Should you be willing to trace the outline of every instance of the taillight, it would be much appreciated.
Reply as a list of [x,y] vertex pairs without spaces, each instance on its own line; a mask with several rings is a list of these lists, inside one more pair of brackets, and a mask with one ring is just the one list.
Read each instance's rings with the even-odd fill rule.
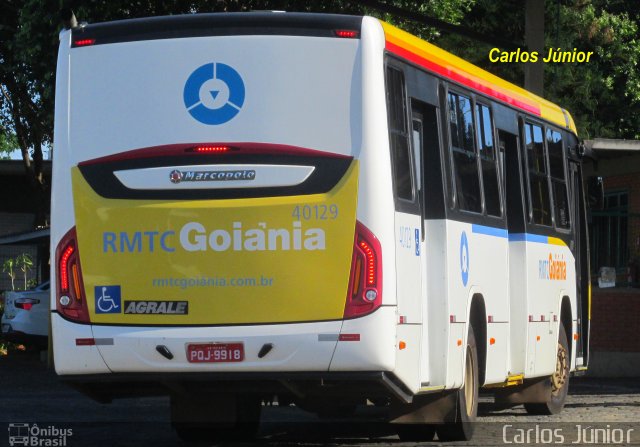
[[359,31],[352,30],[340,29],[338,30],[334,30],[336,36],[342,38],[357,38],[359,33],[357,32]]
[[17,308],[23,309],[28,311],[32,309],[33,305],[41,303],[40,302],[40,300],[32,298],[17,298],[14,302],[14,306]]
[[356,220],[356,225],[351,270],[348,292],[344,314],[345,319],[360,317],[375,311],[382,304],[382,268],[381,245],[375,235],[362,224]]
[[232,149],[228,146],[217,146],[213,145],[215,146],[198,146],[194,148],[194,152],[199,153],[222,153],[230,151]]
[[56,308],[59,314],[67,318],[78,322],[89,323],[89,315],[82,280],[82,278],[75,226],[61,240],[56,250],[57,281]]
[[96,40],[94,39],[78,39],[73,42],[75,44],[73,45],[78,47],[82,46],[89,46],[95,44]]

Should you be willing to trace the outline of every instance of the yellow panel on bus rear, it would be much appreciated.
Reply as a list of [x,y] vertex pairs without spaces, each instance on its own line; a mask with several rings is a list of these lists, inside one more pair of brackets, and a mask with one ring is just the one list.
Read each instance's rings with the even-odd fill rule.
[[74,203],[78,243],[85,294],[92,323],[100,324],[155,325],[220,325],[316,321],[342,319],[351,265],[356,214],[358,163],[355,159],[339,183],[326,194],[242,199],[168,201],[107,199],[96,194],[76,167],[72,169]]

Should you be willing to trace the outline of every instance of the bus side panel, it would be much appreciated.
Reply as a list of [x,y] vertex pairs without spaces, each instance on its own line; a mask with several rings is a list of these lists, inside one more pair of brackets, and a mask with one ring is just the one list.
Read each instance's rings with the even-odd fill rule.
[[364,17],[362,25],[361,49],[362,65],[362,142],[355,154],[360,164],[360,173],[358,181],[357,220],[365,225],[380,241],[382,250],[383,298],[383,305],[396,305],[396,268],[394,260],[395,241],[394,226],[394,205],[387,121],[383,57],[385,45],[384,35],[379,21],[370,17]]
[[[396,312],[394,306],[383,306],[372,314],[364,317],[343,321],[340,333],[343,337],[337,344],[331,363],[330,371],[393,371],[395,367],[395,358],[397,345],[396,338]],[[399,378],[403,380],[404,376]]]
[[[567,246],[558,239],[547,237],[534,237],[534,241],[528,241],[525,260],[528,287],[526,292],[528,309],[527,314],[529,328],[528,343],[528,351],[526,377],[536,377],[550,375],[555,371],[558,336],[558,331],[560,323],[559,306],[563,295],[569,296],[571,302],[575,303],[575,284],[571,278],[575,278],[575,264],[573,255]],[[575,306],[572,305],[572,311],[575,312]]]
[[445,220],[427,220],[425,224],[427,267],[427,313],[429,322],[426,339],[421,342],[429,344],[429,373],[428,380],[430,386],[441,386],[445,384],[447,371],[446,367],[447,351],[448,351],[446,341],[449,337],[449,324],[448,305],[449,287],[447,267],[449,255],[447,251],[447,229]]
[[[484,322],[487,326],[487,338],[479,339],[480,330],[476,328],[476,343],[485,345],[487,355],[485,364],[486,378],[489,383],[504,380],[508,374],[507,351],[506,339],[500,344],[489,344],[489,338],[504,336],[506,331],[501,326],[493,327],[497,324],[506,324],[509,318],[507,277],[508,242],[506,230],[449,220],[447,220],[447,252],[451,254],[447,260],[449,292],[448,297],[448,317],[451,331],[447,359],[447,387],[458,387],[462,385],[464,366],[464,351],[467,341],[468,328],[471,323],[469,312],[472,300],[474,296],[481,300],[485,311]],[[494,323],[487,323],[487,318],[490,314]],[[465,323],[463,330],[459,327],[461,323]]]
[[396,374],[402,377],[413,391],[420,387],[420,343],[422,335],[423,318],[422,313],[422,295],[424,276],[421,259],[423,253],[420,252],[421,233],[421,216],[405,213],[395,212],[395,237],[396,289],[398,308],[398,344],[402,343],[404,347],[398,349],[397,356]]
[[509,368],[510,374],[516,375],[524,374],[526,368],[528,345],[528,326],[527,303],[528,277],[525,272],[525,265],[522,260],[526,258],[526,253],[527,247],[525,242],[510,241],[509,246],[510,304],[510,322],[509,337],[510,349]]

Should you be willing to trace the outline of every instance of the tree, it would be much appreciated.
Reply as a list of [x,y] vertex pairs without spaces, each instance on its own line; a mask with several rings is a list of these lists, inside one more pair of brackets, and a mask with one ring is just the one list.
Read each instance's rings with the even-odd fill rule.
[[31,270],[34,264],[31,256],[27,253],[22,253],[15,258],[15,265],[19,268],[23,275],[24,283],[24,290],[27,290],[27,286],[28,282],[27,280],[28,274]]
[[[640,3],[621,0],[546,0],[547,32],[547,46],[559,46],[597,52],[595,62],[587,64],[561,64],[545,67],[546,95],[572,112],[583,137],[640,138],[640,42],[637,38],[640,15]],[[455,34],[445,33],[421,23],[385,13],[391,7],[461,25],[477,32],[518,43],[522,42],[524,29],[523,4],[520,0],[364,0],[356,1],[334,0],[219,0],[215,2],[208,0],[97,0],[89,2],[73,0],[64,4],[75,11],[79,21],[95,22],[160,15],[205,12],[268,10],[332,12],[378,16],[415,34],[434,41],[441,46],[517,84],[522,84],[522,66],[517,64],[493,64],[488,61],[490,46]],[[42,171],[43,149],[52,145],[55,71],[59,31],[61,27],[59,12],[62,3],[58,0],[4,0],[0,5],[0,155],[14,145],[20,148],[27,174],[39,199],[36,204],[38,224],[46,223],[47,189]]]
[[[581,137],[587,139],[600,137],[613,138],[640,139],[640,41],[637,37],[640,20],[640,2],[631,2],[620,0],[545,0],[545,47],[595,52],[590,63],[573,63],[545,64],[545,97],[559,104],[570,112],[575,120]],[[507,39],[520,44],[524,50],[524,13],[523,2],[516,0],[479,0],[461,22],[465,26],[487,34],[501,34]],[[518,85],[523,85],[523,64],[513,63],[491,63],[487,57],[492,46],[466,40],[454,35],[447,35],[437,40],[437,44]]]
[[[37,198],[33,208],[36,213],[36,225],[47,225],[48,201],[47,186],[43,174],[43,148],[52,146],[53,136],[54,89],[58,36],[61,26],[59,12],[63,2],[51,0],[4,0],[0,5],[0,155],[5,153],[9,147],[15,146],[20,149],[26,173]],[[338,0],[313,0],[309,1],[289,0],[219,0],[215,2],[208,0],[176,0],[172,1],[134,0],[100,0],[89,2],[76,0],[67,2],[65,6],[74,10],[79,20],[91,23],[129,18],[198,12],[209,12],[262,10],[310,11],[355,14],[367,13],[381,15],[376,9],[353,2]],[[400,7],[422,12],[443,20],[453,22],[459,21],[475,0],[436,0],[428,2],[401,0],[388,2]],[[412,30],[420,32],[419,27],[412,27],[412,23],[400,21]],[[392,16],[385,19],[393,21]]]
[[5,133],[0,133],[0,160],[9,158],[9,154],[18,148],[17,138],[16,140],[15,134],[9,132]]
[[15,285],[14,283],[16,275],[15,269],[16,267],[16,261],[14,258],[10,258],[6,260],[5,260],[2,267],[4,273],[5,272],[10,277],[11,281],[12,290],[15,290]]
[[43,146],[51,144],[53,129],[53,69],[55,62],[57,39],[53,31],[57,25],[57,18],[53,15],[45,12],[52,10],[57,2],[49,1],[33,1],[7,0],[0,3],[0,128],[4,142],[16,142],[22,154],[25,170],[36,197],[34,208],[36,215],[36,225],[43,225],[47,223],[48,197],[43,171]]

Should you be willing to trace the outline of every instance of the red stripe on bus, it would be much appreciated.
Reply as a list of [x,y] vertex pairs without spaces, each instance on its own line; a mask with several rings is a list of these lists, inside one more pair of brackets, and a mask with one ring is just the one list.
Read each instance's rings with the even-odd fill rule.
[[471,79],[422,57],[406,49],[387,41],[386,48],[391,52],[395,54],[444,77],[490,96],[518,108],[534,114],[540,117],[541,113],[539,107],[514,98]]

